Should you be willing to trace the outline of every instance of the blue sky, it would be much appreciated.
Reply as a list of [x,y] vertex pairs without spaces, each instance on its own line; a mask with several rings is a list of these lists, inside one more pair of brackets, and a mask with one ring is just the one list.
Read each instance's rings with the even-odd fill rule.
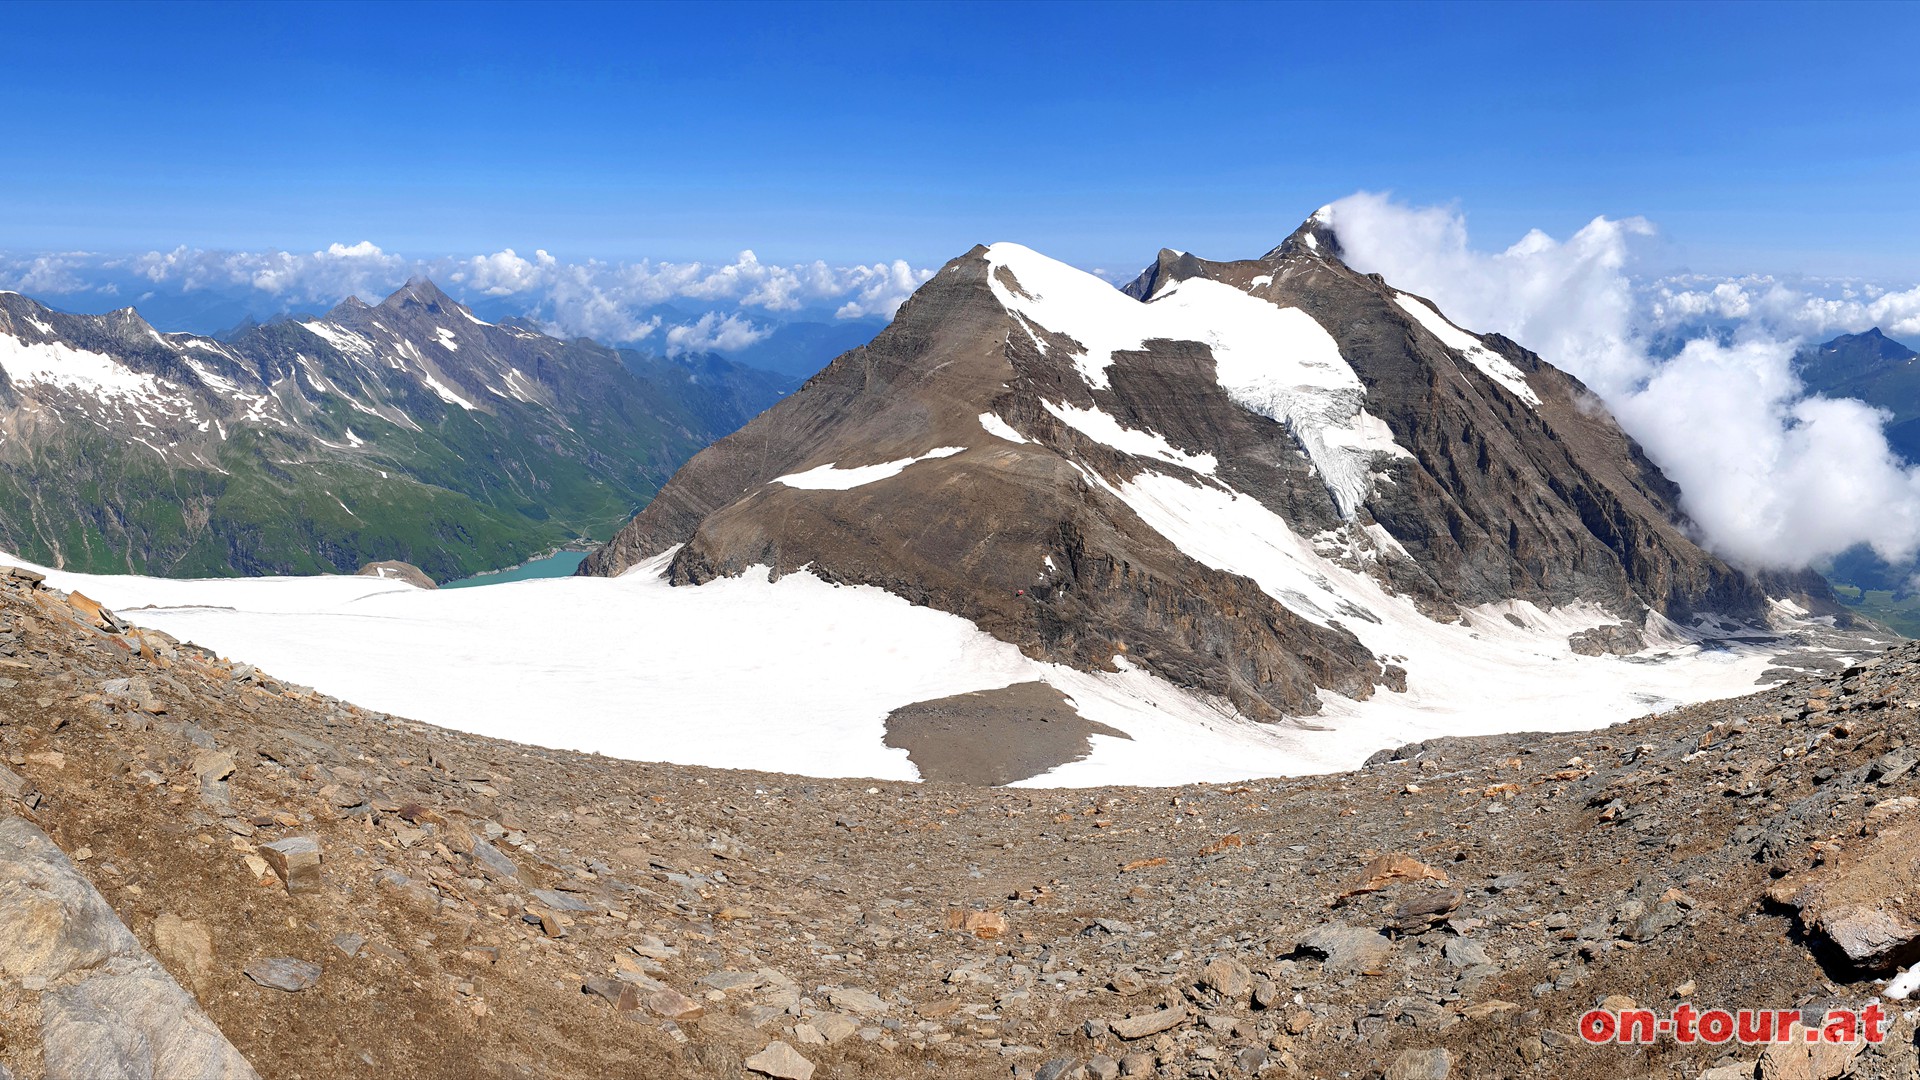
[[1672,263],[1715,273],[1812,273],[1920,280],[1920,99],[1905,49],[1920,38],[1920,5],[1148,5],[298,5],[9,5],[0,83],[8,116],[0,154],[0,250],[142,251],[177,246],[308,251],[364,239],[411,256],[544,248],[568,258],[725,258],[746,247],[771,260],[940,262],[977,242],[1013,238],[1085,267],[1138,266],[1165,244],[1219,257],[1258,254],[1320,203],[1363,189],[1465,210],[1478,243],[1506,244],[1534,226],[1563,237],[1596,215],[1643,215],[1660,225]]

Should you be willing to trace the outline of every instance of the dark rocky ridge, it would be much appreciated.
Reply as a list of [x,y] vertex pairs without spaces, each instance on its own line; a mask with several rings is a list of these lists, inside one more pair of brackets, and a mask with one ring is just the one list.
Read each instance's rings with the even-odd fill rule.
[[[1305,537],[1343,526],[1340,509],[1287,426],[1236,405],[1217,383],[1208,345],[1156,339],[1114,357],[1107,388],[1093,388],[1064,360],[1079,344],[1009,313],[989,287],[987,250],[979,247],[950,263],[902,307],[892,325],[869,345],[843,355],[790,398],[692,459],[636,518],[582,564],[581,574],[613,575],[680,544],[668,571],[676,584],[696,584],[764,563],[780,574],[806,567],[828,580],[869,584],[964,617],[1036,657],[1107,668],[1115,651],[1177,683],[1221,696],[1258,718],[1314,711],[1316,687],[1363,699],[1404,676],[1342,627],[1302,620],[1247,579],[1190,559],[1082,470],[1118,484],[1146,469],[1183,476],[1180,467],[1114,450],[1061,423],[1042,403],[1103,410],[1129,429],[1156,432],[1178,450],[1214,456],[1218,480],[1256,499]],[[1834,611],[1817,576],[1763,584],[1693,544],[1673,487],[1577,381],[1502,337],[1483,340],[1522,372],[1542,401],[1536,409],[1453,353],[1394,302],[1394,289],[1341,263],[1337,238],[1316,218],[1263,258],[1221,264],[1166,250],[1126,291],[1146,303],[1165,286],[1201,276],[1309,314],[1330,332],[1366,389],[1366,406],[1413,457],[1375,460],[1382,475],[1350,524],[1380,524],[1410,557],[1383,550],[1368,566],[1377,578],[1442,619],[1459,608],[1516,597],[1550,607],[1591,601],[1636,624],[1650,609],[1682,623],[1703,612],[1764,624],[1768,585]],[[797,489],[769,481],[813,466],[901,460],[944,445],[965,451],[850,490]],[[986,434],[978,417],[997,414],[1027,441],[1015,443]]]

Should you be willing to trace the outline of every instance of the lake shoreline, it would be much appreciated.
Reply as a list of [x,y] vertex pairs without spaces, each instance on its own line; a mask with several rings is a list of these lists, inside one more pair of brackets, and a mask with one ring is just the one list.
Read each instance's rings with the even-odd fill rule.
[[561,547],[514,566],[473,575],[441,584],[439,588],[470,588],[501,584],[517,581],[572,576],[590,550]]

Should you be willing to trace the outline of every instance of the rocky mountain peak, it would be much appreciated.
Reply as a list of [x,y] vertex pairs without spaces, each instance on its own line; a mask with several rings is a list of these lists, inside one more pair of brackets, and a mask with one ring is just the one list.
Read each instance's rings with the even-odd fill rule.
[[1199,274],[1200,260],[1188,253],[1164,247],[1158,254],[1154,263],[1141,272],[1134,280],[1120,289],[1123,293],[1143,302],[1150,301],[1163,285]]
[[343,319],[351,319],[372,311],[373,307],[355,295],[350,295],[340,302],[332,309],[328,313],[326,317],[328,321],[339,321]]
[[468,309],[444,293],[436,284],[426,277],[414,277],[378,305],[379,310],[398,312],[419,308],[429,315],[438,316],[451,311],[469,315]]
[[1805,347],[1795,359],[1801,379],[1809,386],[1830,396],[1855,397],[1894,411],[1901,420],[1909,419],[1912,380],[1911,365],[1920,353],[1887,336],[1876,326],[1862,333],[1843,334],[1821,344]]
[[1261,261],[1272,261],[1291,255],[1302,255],[1326,258],[1340,259],[1344,257],[1344,250],[1334,229],[1332,208],[1328,206],[1318,209],[1278,246],[1268,252]]
[[1862,333],[1840,335],[1819,347],[1821,352],[1830,354],[1848,352],[1894,362],[1910,359],[1916,355],[1914,351],[1901,343],[1886,336],[1879,327],[1875,326]]

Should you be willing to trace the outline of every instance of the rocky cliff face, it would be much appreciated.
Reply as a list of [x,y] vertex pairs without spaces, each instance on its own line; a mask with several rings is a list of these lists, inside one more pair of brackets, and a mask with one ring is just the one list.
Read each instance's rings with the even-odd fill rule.
[[0,546],[49,564],[81,569],[185,576],[350,571],[370,559],[409,560],[441,579],[505,565],[581,534],[606,535],[694,452],[777,399],[788,380],[711,360],[684,364],[547,337],[525,327],[487,324],[427,282],[417,280],[376,306],[349,299],[325,317],[251,327],[227,341],[157,332],[130,308],[104,316],[65,315],[16,294],[0,294]]
[[1456,328],[1428,302],[1344,265],[1333,232],[1316,217],[1261,259],[1217,263],[1168,250],[1123,292],[1013,244],[977,248],[944,266],[872,344],[844,355],[771,411],[698,455],[581,572],[611,575],[677,547],[667,573],[690,585],[759,565],[877,586],[959,615],[1036,656],[1093,668],[1133,662],[1261,717],[1314,712],[1320,688],[1358,699],[1406,685],[1390,632],[1411,611],[1449,621],[1463,608],[1514,601],[1591,611],[1599,621],[1691,623],[1704,614],[1758,625],[1768,616],[1766,590],[1690,541],[1674,488],[1576,380],[1506,339]]

